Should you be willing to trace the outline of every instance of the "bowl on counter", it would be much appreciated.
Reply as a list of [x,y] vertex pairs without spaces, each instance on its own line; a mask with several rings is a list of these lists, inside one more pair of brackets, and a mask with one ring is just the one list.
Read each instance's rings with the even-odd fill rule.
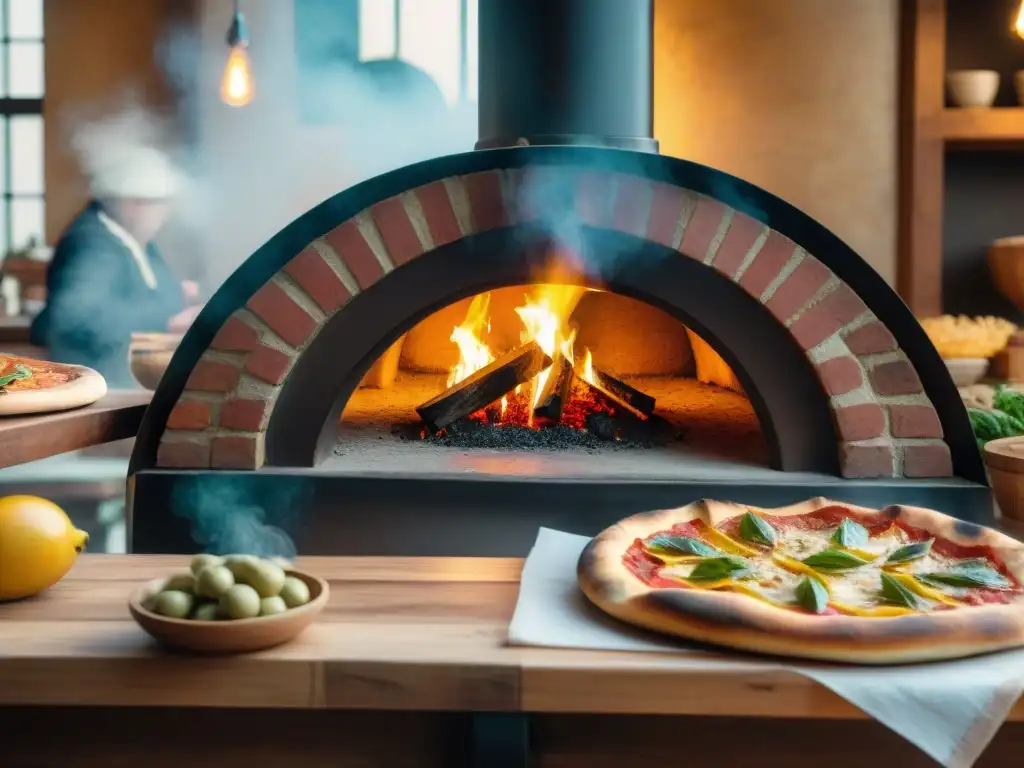
[[984,377],[988,370],[990,362],[987,358],[952,358],[943,360],[956,386],[961,387],[966,387],[977,383]]
[[132,616],[142,629],[159,643],[170,648],[208,654],[232,654],[253,652],[281,645],[295,638],[309,626],[326,606],[329,598],[329,587],[327,582],[317,577],[289,568],[285,573],[304,582],[309,590],[309,602],[276,615],[234,620],[203,620],[170,618],[147,609],[146,604],[149,598],[161,591],[167,582],[167,578],[156,579],[143,585],[133,592],[129,599],[129,609]]
[[182,338],[182,334],[160,333],[132,333],[129,351],[129,364],[132,375],[140,386],[154,392],[168,366]]
[[984,445],[982,451],[992,488],[999,508],[1003,516],[1015,520],[1024,521],[1024,437],[1015,436],[990,441]]

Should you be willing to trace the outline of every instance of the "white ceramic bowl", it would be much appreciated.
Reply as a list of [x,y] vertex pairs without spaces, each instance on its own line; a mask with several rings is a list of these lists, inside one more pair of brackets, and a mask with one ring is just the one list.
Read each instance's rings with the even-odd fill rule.
[[987,371],[989,366],[989,360],[984,358],[956,358],[944,360],[954,382],[959,387],[969,386],[980,381]]
[[993,70],[959,70],[950,72],[946,76],[947,86],[952,100],[957,106],[965,108],[984,108],[991,107],[995,100],[999,88],[1000,80],[1000,74]]

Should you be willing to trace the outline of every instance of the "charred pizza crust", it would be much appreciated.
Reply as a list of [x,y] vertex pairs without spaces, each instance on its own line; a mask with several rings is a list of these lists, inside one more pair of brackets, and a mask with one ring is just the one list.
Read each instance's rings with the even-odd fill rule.
[[622,562],[625,552],[635,540],[697,518],[711,527],[750,511],[775,516],[803,515],[831,506],[842,506],[854,520],[868,522],[882,517],[900,521],[960,545],[990,547],[1019,581],[1024,581],[1024,544],[997,531],[968,523],[929,509],[894,505],[879,511],[819,498],[788,507],[765,509],[732,503],[703,500],[681,508],[633,515],[601,533],[586,546],[578,562],[577,575],[582,592],[599,608],[622,621],[655,631],[747,651],[813,659],[869,664],[888,664],[939,660],[970,656],[1024,645],[1024,603],[989,605],[892,617],[822,616],[780,608],[742,594],[692,589],[660,589],[646,585]]
[[107,393],[107,385],[101,374],[94,370],[83,366],[69,365],[12,356],[0,355],[0,374],[19,365],[26,367],[35,374],[52,373],[60,374],[61,382],[51,386],[46,383],[38,387],[20,387],[18,381],[12,383],[0,396],[0,416],[25,415],[61,411],[93,404]]

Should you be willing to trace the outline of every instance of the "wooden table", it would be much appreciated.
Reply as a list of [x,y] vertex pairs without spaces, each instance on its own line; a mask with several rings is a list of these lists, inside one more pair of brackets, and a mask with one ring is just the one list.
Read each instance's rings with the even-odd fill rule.
[[[745,668],[695,668],[692,656],[510,648],[503,643],[514,604],[521,561],[502,559],[304,558],[299,566],[331,580],[332,601],[319,622],[293,643],[271,651],[232,658],[199,658],[162,652],[131,622],[125,603],[133,586],[184,564],[172,556],[85,556],[61,585],[36,599],[0,605],[0,764],[15,766],[261,766],[379,766],[383,768],[523,765],[526,736],[537,767],[625,768],[655,760],[664,765],[862,768],[880,759],[903,768],[934,765],[914,748],[817,683],[758,662]],[[1024,729],[1008,723],[978,766],[1019,766]],[[497,755],[476,748],[474,739],[489,731],[509,739]],[[1024,707],[1018,705],[1011,719],[1024,721]],[[46,722],[46,739],[32,736]]]
[[36,460],[83,448],[134,437],[153,393],[140,390],[122,390],[110,392],[94,405],[46,415],[19,417],[0,417],[0,468]]

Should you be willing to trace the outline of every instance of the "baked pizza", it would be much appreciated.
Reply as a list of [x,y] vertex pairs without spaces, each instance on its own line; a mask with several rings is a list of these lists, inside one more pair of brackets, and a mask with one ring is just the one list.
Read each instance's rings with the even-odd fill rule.
[[640,514],[624,520],[592,539],[580,557],[577,573],[582,592],[600,609],[625,622],[668,634],[749,651],[815,659],[881,664],[957,658],[1024,645],[1024,545],[1001,533],[922,508],[896,506],[875,510],[815,498],[795,506],[769,509],[705,500],[677,509]]
[[0,354],[0,415],[15,415],[58,411],[90,404],[104,396],[107,390],[106,383],[100,374],[86,367],[62,364]]

